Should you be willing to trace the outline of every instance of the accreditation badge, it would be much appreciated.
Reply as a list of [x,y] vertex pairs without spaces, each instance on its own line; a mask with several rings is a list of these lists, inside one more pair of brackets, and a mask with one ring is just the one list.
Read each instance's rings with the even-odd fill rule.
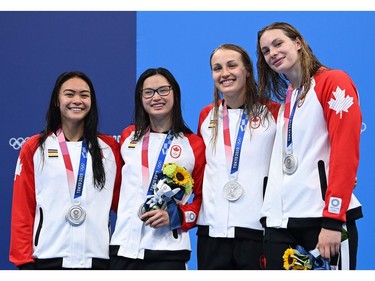
[[86,213],[83,208],[77,205],[73,205],[75,206],[70,207],[66,215],[66,220],[73,226],[77,226],[81,225],[84,221],[86,217]]
[[242,196],[243,190],[242,186],[237,182],[235,181],[228,181],[230,182],[226,183],[223,189],[224,197],[229,201],[235,201],[239,199]]
[[294,174],[297,169],[298,165],[298,161],[296,156],[292,154],[287,154],[284,156],[283,163],[283,171],[287,174],[289,175]]

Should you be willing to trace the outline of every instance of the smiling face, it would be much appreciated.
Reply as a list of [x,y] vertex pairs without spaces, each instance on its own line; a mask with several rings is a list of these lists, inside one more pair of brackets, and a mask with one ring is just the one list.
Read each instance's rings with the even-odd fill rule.
[[[145,111],[149,114],[150,118],[151,124],[156,123],[164,123],[168,124],[169,129],[171,119],[171,115],[174,102],[173,90],[171,87],[169,94],[161,96],[157,91],[151,98],[144,98],[142,95],[142,101]],[[170,84],[166,78],[162,75],[157,74],[149,77],[145,79],[143,85],[142,89],[150,89],[155,90],[160,88],[164,86],[170,86]]]
[[259,45],[262,53],[266,62],[273,71],[284,74],[288,77],[297,69],[299,68],[299,51],[301,48],[301,43],[299,37],[293,40],[286,36],[282,30],[278,29],[272,29],[264,32],[259,41]]
[[84,123],[84,119],[90,110],[91,106],[91,96],[90,89],[88,85],[85,81],[77,77],[75,77],[68,80],[63,83],[60,89],[58,98],[62,124],[66,124],[70,123],[80,125]]
[[250,74],[249,73],[244,66],[241,54],[235,51],[226,49],[218,49],[213,55],[211,59],[211,63],[212,75],[215,86],[224,96],[225,100],[230,103],[236,104],[235,101],[239,101],[239,106],[243,103],[246,90],[246,81]]

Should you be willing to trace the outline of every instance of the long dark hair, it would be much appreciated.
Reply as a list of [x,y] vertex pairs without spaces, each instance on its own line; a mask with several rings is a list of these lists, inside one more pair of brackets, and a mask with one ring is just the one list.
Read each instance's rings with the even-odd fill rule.
[[173,90],[174,102],[171,114],[171,130],[175,137],[178,137],[180,133],[192,133],[192,132],[185,122],[182,115],[181,102],[181,92],[180,87],[178,83],[175,78],[170,71],[164,68],[160,67],[158,68],[150,68],[144,71],[140,76],[137,81],[134,94],[135,106],[133,117],[133,123],[136,129],[134,136],[134,140],[138,140],[142,138],[149,128],[150,126],[150,121],[149,114],[145,110],[142,101],[142,96],[141,91],[143,87],[144,81],[148,78],[155,75],[161,75],[166,78],[172,87]]
[[287,78],[282,74],[277,73],[270,68],[264,58],[260,45],[260,39],[264,32],[270,30],[279,29],[294,42],[298,38],[301,42],[301,48],[299,52],[299,55],[302,72],[302,83],[301,88],[303,85],[304,90],[300,97],[303,98],[307,93],[311,85],[311,78],[321,67],[325,67],[316,57],[304,38],[298,30],[289,24],[284,22],[275,22],[258,31],[257,52],[258,61],[257,62],[257,67],[259,91],[260,95],[264,95],[266,93],[273,93],[274,97],[281,101],[285,100],[288,83]]
[[101,190],[104,187],[106,179],[105,173],[102,160],[102,154],[97,137],[99,133],[98,130],[98,121],[99,123],[98,114],[99,116],[98,110],[96,96],[93,84],[89,77],[81,71],[69,71],[61,74],[56,81],[52,92],[48,110],[46,114],[46,122],[45,129],[39,134],[39,144],[43,151],[44,144],[46,139],[51,132],[55,133],[61,126],[61,116],[60,109],[57,105],[59,104],[58,99],[60,90],[63,83],[70,79],[77,77],[85,81],[89,86],[91,94],[91,108],[84,120],[84,139],[86,140],[89,151],[92,157],[92,166],[94,177],[94,186]]

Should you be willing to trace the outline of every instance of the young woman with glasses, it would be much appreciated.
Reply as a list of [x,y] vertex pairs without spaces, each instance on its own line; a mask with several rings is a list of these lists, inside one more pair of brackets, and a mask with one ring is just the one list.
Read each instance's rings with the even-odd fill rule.
[[[116,223],[114,232],[111,241],[111,269],[150,270],[182,270],[187,269],[187,263],[190,258],[191,248],[188,230],[195,226],[202,199],[201,188],[205,158],[203,141],[189,129],[183,120],[181,106],[181,93],[179,85],[170,71],[164,68],[151,68],[143,72],[137,81],[134,95],[135,105],[133,124],[123,130],[120,141],[122,157],[125,163],[122,173],[123,177]],[[169,187],[173,185],[164,184],[160,176],[166,165],[184,167],[186,171],[173,174],[174,180],[183,184],[187,182],[188,174],[192,176],[194,183],[191,191]]]

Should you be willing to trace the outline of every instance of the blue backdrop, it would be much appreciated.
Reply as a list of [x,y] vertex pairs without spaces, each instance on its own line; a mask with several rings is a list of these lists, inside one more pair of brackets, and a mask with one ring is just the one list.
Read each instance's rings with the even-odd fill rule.
[[[209,57],[212,51],[219,45],[223,43],[235,43],[246,48],[256,65],[256,54],[257,32],[266,25],[276,21],[286,21],[297,27],[304,36],[321,62],[329,67],[343,69],[352,77],[360,93],[363,121],[361,140],[361,156],[358,174],[358,183],[355,193],[363,205],[364,218],[358,221],[359,236],[358,269],[375,269],[372,259],[372,255],[375,251],[375,243],[373,238],[375,217],[375,211],[372,203],[375,197],[375,190],[373,186],[375,181],[372,163],[374,156],[374,142],[375,138],[374,127],[375,120],[371,112],[375,97],[371,89],[375,56],[372,55],[375,41],[375,34],[371,29],[375,20],[375,12],[248,12],[137,12],[137,75],[147,66],[164,66],[170,69],[180,83],[182,92],[183,112],[189,125],[196,131],[200,109],[205,105],[213,101],[213,85],[209,63]],[[195,255],[189,263],[190,268],[196,268]],[[192,230],[190,233],[194,243],[196,230]]]
[[135,86],[136,74],[136,12],[0,12],[0,86],[1,90],[0,101],[2,108],[0,112],[1,132],[0,139],[2,157],[0,173],[1,189],[0,216],[0,269],[14,269],[13,265],[8,261],[12,188],[15,168],[20,146],[24,139],[42,130],[45,123],[45,115],[56,78],[61,72],[69,70],[82,70],[92,79],[96,91],[100,117],[100,128],[102,132],[117,136],[124,127],[129,124],[133,106],[133,90]]
[[[362,204],[365,217],[358,221],[359,235],[358,269],[375,269],[371,256],[375,249],[375,243],[373,238],[375,213],[372,203],[375,193],[373,188],[374,174],[370,169],[373,156],[374,122],[370,110],[375,98],[370,89],[375,58],[372,54],[375,38],[375,34],[371,30],[375,17],[375,12],[184,12],[0,12],[0,79],[1,91],[0,100],[3,108],[0,112],[1,132],[1,153],[4,159],[0,165],[0,184],[2,192],[0,207],[1,214],[0,253],[0,269],[15,269],[8,259],[11,200],[14,171],[20,145],[24,139],[42,129],[51,91],[57,75],[66,70],[79,69],[85,71],[92,79],[97,92],[100,112],[100,125],[103,132],[116,136],[129,123],[133,107],[133,91],[136,79],[146,68],[162,66],[171,70],[181,85],[184,117],[191,129],[196,131],[199,112],[201,108],[212,101],[213,89],[209,60],[212,50],[222,43],[236,43],[247,49],[256,64],[256,36],[258,30],[274,21],[286,21],[296,26],[305,37],[321,62],[330,67],[345,70],[354,80],[360,93],[363,121],[361,140],[361,155],[357,186],[355,192]],[[193,251],[189,269],[196,269],[195,232],[194,228],[190,233]]]

